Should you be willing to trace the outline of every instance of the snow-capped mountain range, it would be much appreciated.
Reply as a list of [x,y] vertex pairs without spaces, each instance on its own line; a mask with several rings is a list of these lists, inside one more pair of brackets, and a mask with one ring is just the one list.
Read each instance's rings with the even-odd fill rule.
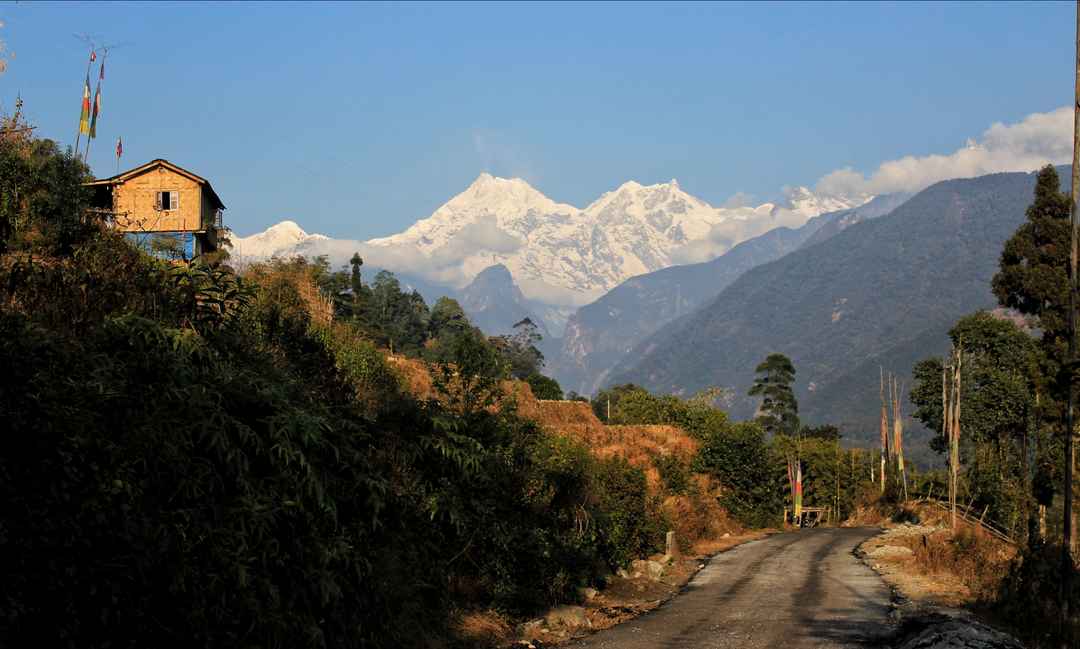
[[334,265],[343,264],[358,250],[368,264],[460,288],[490,265],[506,265],[526,296],[533,300],[554,305],[575,305],[590,301],[630,277],[678,264],[710,260],[742,241],[782,225],[797,226],[817,214],[858,206],[872,197],[823,197],[801,187],[787,191],[787,205],[767,203],[752,207],[715,207],[683,191],[676,181],[646,186],[630,181],[606,193],[583,209],[553,201],[520,178],[505,179],[482,173],[466,190],[400,234],[366,241],[342,240],[305,232],[293,221],[283,221],[261,233],[234,239],[234,256],[249,259],[296,255],[327,255]]

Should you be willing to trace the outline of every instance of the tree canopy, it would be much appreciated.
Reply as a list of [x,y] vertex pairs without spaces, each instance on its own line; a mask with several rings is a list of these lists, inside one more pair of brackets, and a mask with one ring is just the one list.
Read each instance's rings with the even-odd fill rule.
[[792,387],[794,383],[796,371],[790,359],[785,355],[778,353],[771,353],[755,369],[757,376],[748,394],[762,399],[758,414],[755,419],[767,433],[794,435],[799,429],[798,406]]

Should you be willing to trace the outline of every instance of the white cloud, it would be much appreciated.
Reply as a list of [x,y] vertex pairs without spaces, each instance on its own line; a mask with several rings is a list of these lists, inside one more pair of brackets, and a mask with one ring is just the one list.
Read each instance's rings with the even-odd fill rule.
[[463,259],[480,251],[503,254],[513,253],[523,245],[522,241],[497,226],[496,216],[492,215],[488,218],[475,221],[464,226],[444,245],[434,251],[430,258],[432,264],[439,267],[460,262]]
[[671,253],[672,261],[677,264],[706,262],[723,254],[739,243],[779,227],[797,228],[806,222],[807,217],[804,213],[782,207],[765,204],[756,208],[744,208],[732,209],[728,219],[712,225],[704,238],[691,241]]
[[1047,113],[1034,113],[1015,124],[994,123],[976,140],[969,140],[964,147],[947,155],[909,156],[883,163],[868,177],[849,168],[840,169],[825,176],[816,184],[815,191],[827,195],[875,194],[918,191],[938,181],[955,178],[966,178],[1000,172],[1031,171],[1049,162],[1057,164],[1071,161],[1073,110],[1067,106]]
[[435,282],[459,286],[471,280],[474,273],[467,273],[461,262],[480,251],[501,255],[511,254],[524,245],[522,241],[497,226],[495,217],[469,223],[455,234],[447,243],[430,254],[426,254],[413,244],[373,245],[363,241],[320,237],[309,238],[297,247],[296,253],[311,257],[327,255],[332,267],[338,267],[348,262],[354,252],[358,252],[364,260],[366,265],[398,271],[403,271]]
[[591,302],[598,298],[606,292],[602,289],[596,289],[585,291],[580,291],[551,285],[542,280],[526,277],[514,277],[514,281],[519,287],[524,295],[530,299],[551,305],[564,305],[577,307]]

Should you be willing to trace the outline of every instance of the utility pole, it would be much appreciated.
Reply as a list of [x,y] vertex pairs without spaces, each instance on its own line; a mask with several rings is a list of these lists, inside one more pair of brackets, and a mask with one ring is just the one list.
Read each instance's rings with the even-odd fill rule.
[[1073,535],[1073,509],[1074,431],[1074,377],[1076,354],[1077,265],[1078,261],[1077,199],[1080,194],[1080,0],[1077,2],[1076,57],[1074,95],[1074,147],[1071,174],[1071,198],[1070,221],[1071,248],[1069,282],[1069,316],[1068,361],[1069,365],[1067,393],[1065,451],[1064,510],[1062,556],[1062,614],[1063,620],[1062,647],[1068,646],[1071,627],[1070,601],[1072,592],[1072,576],[1073,570],[1072,553],[1074,540]]

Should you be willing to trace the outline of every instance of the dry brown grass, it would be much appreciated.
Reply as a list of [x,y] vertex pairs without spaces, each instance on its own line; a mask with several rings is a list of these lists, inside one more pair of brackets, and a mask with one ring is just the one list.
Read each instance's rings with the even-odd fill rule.
[[1016,553],[1016,547],[993,538],[984,532],[965,526],[959,528],[955,535],[949,530],[942,530],[932,534],[900,539],[898,545],[902,544],[910,548],[914,554],[913,565],[924,574],[934,576],[956,576],[968,589],[975,600],[991,599],[999,589],[1001,581]]
[[696,555],[712,554],[735,544],[734,540],[745,532],[744,528],[719,505],[720,485],[713,477],[705,474],[696,474],[692,477],[693,487],[689,494],[668,496],[664,501],[662,508],[685,549]]
[[[905,505],[908,517],[919,521],[918,525],[905,524],[892,527],[879,536],[869,540],[862,546],[873,566],[893,586],[911,600],[952,607],[972,605],[994,599],[1017,551],[1016,547],[991,536],[980,528],[961,521],[955,535],[949,527],[949,514],[927,503]],[[903,553],[901,548],[909,549],[911,553]]]
[[660,425],[600,426],[565,426],[555,429],[560,433],[579,440],[589,446],[595,456],[600,458],[621,457],[644,471],[651,491],[658,492],[661,486],[661,478],[655,462],[658,457],[672,454],[687,463],[691,460],[699,444],[678,427]]
[[504,614],[490,610],[472,611],[459,615],[453,625],[454,635],[468,646],[479,647],[498,647],[507,646],[514,636],[514,629]]
[[430,373],[426,363],[420,360],[396,355],[387,354],[386,358],[391,367],[400,375],[408,392],[418,400],[436,399],[437,394],[432,382]]
[[326,327],[330,325],[333,319],[334,309],[332,300],[325,297],[313,279],[308,275],[300,275],[296,273],[293,280],[297,290],[313,323],[319,326]]
[[539,413],[538,420],[541,424],[553,427],[569,425],[596,427],[603,427],[603,425],[595,415],[591,407],[588,403],[577,401],[564,401],[538,400],[537,404]]

